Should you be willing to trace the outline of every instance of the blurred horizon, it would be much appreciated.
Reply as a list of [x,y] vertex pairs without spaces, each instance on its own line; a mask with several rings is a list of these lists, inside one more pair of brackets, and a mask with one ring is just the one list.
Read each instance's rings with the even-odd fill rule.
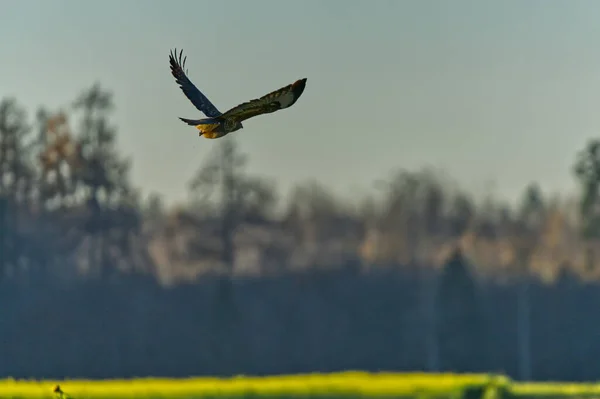
[[0,83],[4,96],[15,96],[32,114],[40,105],[54,110],[66,106],[81,89],[97,82],[115,95],[114,123],[119,127],[119,144],[124,154],[133,156],[132,178],[146,193],[159,192],[169,204],[187,200],[186,183],[218,142],[203,139],[176,118],[202,116],[182,94],[168,70],[168,53],[174,47],[185,51],[190,78],[222,111],[306,76],[307,89],[294,108],[253,119],[235,137],[250,157],[249,171],[275,179],[286,195],[295,183],[315,178],[346,198],[368,195],[374,182],[397,168],[416,170],[428,165],[442,170],[479,198],[492,188],[495,195],[514,202],[528,183],[537,181],[545,192],[572,195],[575,189],[571,168],[572,155],[600,130],[600,55],[594,52],[600,33],[595,17],[600,14],[600,3],[592,1],[509,1],[486,4],[463,0],[450,3],[419,1],[366,3],[358,1],[301,2],[183,1],[76,2],[71,0],[47,1],[4,2],[5,23],[0,28],[0,34],[17,38],[1,44],[6,56],[0,68]]

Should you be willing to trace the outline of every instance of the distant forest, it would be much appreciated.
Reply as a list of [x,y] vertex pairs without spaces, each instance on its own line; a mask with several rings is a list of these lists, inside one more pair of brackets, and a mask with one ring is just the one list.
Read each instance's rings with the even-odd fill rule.
[[248,157],[231,136],[221,140],[189,183],[190,199],[185,205],[167,210],[158,194],[144,195],[128,177],[132,161],[120,155],[110,114],[115,105],[112,94],[96,84],[75,99],[72,109],[54,112],[42,109],[31,115],[14,99],[0,100],[0,377],[47,378],[270,374],[351,369],[375,370],[482,371],[504,372],[517,379],[597,380],[600,375],[600,320],[597,316],[600,290],[600,140],[589,141],[573,159],[572,173],[580,188],[575,201],[546,196],[535,181],[523,189],[521,205],[512,207],[490,196],[479,202],[433,170],[399,170],[380,182],[377,193],[357,204],[338,198],[317,181],[297,185],[281,212],[275,212],[279,194],[273,182],[247,172]]

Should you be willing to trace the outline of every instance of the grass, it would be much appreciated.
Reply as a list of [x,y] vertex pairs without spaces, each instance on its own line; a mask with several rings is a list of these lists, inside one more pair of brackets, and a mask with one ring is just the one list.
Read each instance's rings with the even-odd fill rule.
[[382,373],[343,372],[343,373],[256,377],[169,379],[149,378],[130,380],[105,380],[97,381],[77,380],[55,381],[17,380],[12,379],[0,380],[0,398],[30,399],[41,398],[56,399],[53,389],[58,384],[68,397],[76,399],[103,399],[120,398],[127,399],[196,398],[200,399],[237,398],[251,399],[270,398],[317,398],[340,399],[376,398],[463,399],[514,399],[584,397],[600,397],[600,384],[596,385],[550,383],[546,384],[527,383],[521,384],[511,382],[507,377],[485,374]]

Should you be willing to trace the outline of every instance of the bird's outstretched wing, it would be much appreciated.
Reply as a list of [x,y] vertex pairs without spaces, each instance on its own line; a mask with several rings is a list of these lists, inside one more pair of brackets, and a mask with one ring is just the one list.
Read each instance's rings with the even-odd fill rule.
[[274,112],[278,110],[287,108],[291,106],[296,102],[303,92],[305,88],[307,79],[303,78],[291,84],[267,94],[264,96],[241,104],[225,112],[221,118],[234,118],[240,122],[258,115]]
[[189,79],[184,72],[186,57],[182,59],[182,49],[177,57],[177,51],[175,48],[175,51],[170,53],[170,58],[169,56],[171,71],[172,73],[183,92],[189,100],[193,103],[195,107],[209,117],[217,117],[222,113],[209,101],[205,95],[201,93],[193,83]]

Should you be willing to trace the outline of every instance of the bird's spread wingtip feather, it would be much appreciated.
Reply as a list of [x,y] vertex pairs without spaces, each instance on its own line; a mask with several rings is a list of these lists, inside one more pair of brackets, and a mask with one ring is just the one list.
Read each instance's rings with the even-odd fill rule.
[[303,92],[306,86],[306,82],[307,80],[306,78],[302,78],[293,83],[291,89],[294,94],[294,95],[297,99]]

